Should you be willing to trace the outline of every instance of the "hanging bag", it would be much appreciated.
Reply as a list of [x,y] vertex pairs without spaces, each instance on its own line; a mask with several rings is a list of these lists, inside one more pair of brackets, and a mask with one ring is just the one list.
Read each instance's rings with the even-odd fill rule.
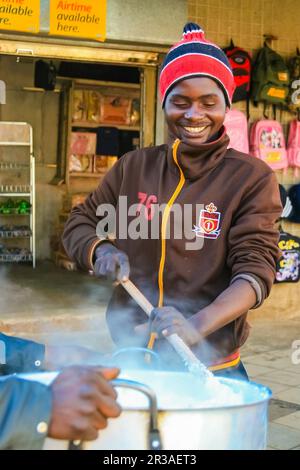
[[263,48],[258,53],[255,61],[253,67],[251,87],[251,96],[255,106],[257,106],[259,102],[263,102],[266,107],[268,104],[277,105],[285,105],[289,91],[289,70],[282,57],[265,44]]
[[287,150],[286,152],[285,140],[281,124],[277,121],[271,120],[259,120],[252,125],[250,133],[250,153],[254,156],[262,160],[270,166],[274,170],[284,169],[288,167]]
[[275,283],[292,282],[298,282],[300,278],[300,238],[286,232],[282,231],[281,230],[278,245],[282,253],[282,255],[276,265],[276,276]]
[[234,148],[234,149],[244,153],[249,154],[249,147],[248,124],[247,119],[244,113],[236,109],[232,109],[226,113],[225,118],[224,125],[226,129],[227,135],[229,136],[230,140],[228,147]]
[[294,120],[290,122],[289,132],[287,150],[288,163],[290,167],[294,168],[295,175],[298,176],[298,170],[300,167],[300,121]]
[[290,76],[290,83],[288,99],[288,107],[290,111],[297,113],[298,120],[300,120],[300,52],[298,48],[296,50],[296,55],[290,59],[288,64]]
[[236,88],[233,97],[232,101],[236,102],[248,99],[249,95],[250,88],[251,68],[251,57],[249,53],[243,49],[234,45],[233,41],[231,40],[231,45],[223,49],[228,59],[233,72]]

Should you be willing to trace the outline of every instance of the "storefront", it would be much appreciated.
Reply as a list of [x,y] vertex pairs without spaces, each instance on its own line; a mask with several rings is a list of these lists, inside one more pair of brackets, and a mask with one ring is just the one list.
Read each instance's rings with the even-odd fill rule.
[[[40,0],[40,31],[34,35],[3,30],[1,34],[0,57],[1,79],[6,83],[6,104],[1,106],[0,121],[27,122],[32,126],[33,146],[36,174],[35,183],[36,202],[35,233],[37,259],[56,258],[55,252],[60,252],[59,235],[71,206],[77,203],[97,185],[114,160],[133,148],[161,143],[164,138],[164,128],[161,112],[157,103],[157,70],[162,57],[168,46],[176,40],[187,15],[186,1],[151,2],[122,2],[114,0],[107,2],[105,33],[106,38],[104,42],[72,36],[72,31],[64,36],[51,34],[51,2]],[[18,183],[18,173],[5,172],[4,185],[16,190]],[[16,227],[19,221],[6,219],[6,228]],[[27,246],[15,237],[13,243],[8,240],[8,245]],[[60,2],[65,9],[74,8],[71,2]],[[171,10],[173,17],[174,22],[168,17]]]

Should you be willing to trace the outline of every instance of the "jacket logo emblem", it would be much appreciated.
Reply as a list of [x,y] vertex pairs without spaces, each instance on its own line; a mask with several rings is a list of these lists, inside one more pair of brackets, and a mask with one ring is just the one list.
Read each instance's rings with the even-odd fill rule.
[[199,226],[195,225],[193,230],[197,237],[215,239],[219,236],[220,232],[219,226],[220,224],[220,219],[221,215],[220,212],[217,212],[217,207],[211,202],[210,204],[205,206],[205,211],[204,209],[200,211]]

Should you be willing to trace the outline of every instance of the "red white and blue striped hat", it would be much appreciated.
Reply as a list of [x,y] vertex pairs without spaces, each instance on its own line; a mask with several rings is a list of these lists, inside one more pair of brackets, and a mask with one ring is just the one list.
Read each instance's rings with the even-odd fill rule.
[[204,32],[196,23],[187,23],[184,28],[182,40],[171,48],[166,56],[162,66],[159,81],[161,99],[163,108],[168,93],[175,84],[184,79],[199,76],[209,77],[217,82],[223,90],[225,96],[226,104],[230,107],[235,86],[233,74],[228,60],[221,48],[205,39]]

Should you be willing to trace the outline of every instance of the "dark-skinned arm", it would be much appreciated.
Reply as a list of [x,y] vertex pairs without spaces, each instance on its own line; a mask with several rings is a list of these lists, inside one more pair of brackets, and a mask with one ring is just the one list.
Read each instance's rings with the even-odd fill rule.
[[188,319],[186,319],[175,307],[165,307],[155,308],[151,315],[152,322],[141,325],[135,329],[138,334],[149,334],[149,329],[158,333],[159,336],[168,336],[174,333],[178,334],[189,346],[193,346],[207,336],[233,321],[244,314],[256,304],[256,293],[248,281],[242,279],[238,279],[225,290],[209,305]]
[[194,327],[202,338],[207,336],[233,321],[245,313],[255,305],[256,301],[256,294],[250,283],[242,279],[238,279],[224,291],[209,305],[190,318],[190,322]]

